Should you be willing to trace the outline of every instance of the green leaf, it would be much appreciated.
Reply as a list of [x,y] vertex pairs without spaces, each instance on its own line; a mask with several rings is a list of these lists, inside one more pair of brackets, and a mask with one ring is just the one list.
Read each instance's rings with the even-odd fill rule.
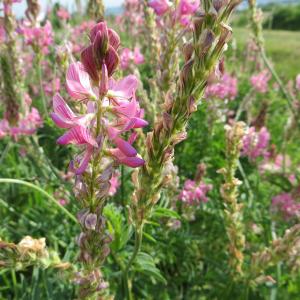
[[171,218],[180,219],[180,217],[177,212],[174,211],[170,209],[161,207],[159,207],[154,210],[153,215],[155,217],[164,217]]
[[135,264],[135,271],[139,272],[146,275],[151,276],[153,279],[163,283],[163,284],[167,284],[167,282],[160,272],[160,271],[155,265],[155,263],[153,259],[149,254],[142,252],[140,252],[137,256]]

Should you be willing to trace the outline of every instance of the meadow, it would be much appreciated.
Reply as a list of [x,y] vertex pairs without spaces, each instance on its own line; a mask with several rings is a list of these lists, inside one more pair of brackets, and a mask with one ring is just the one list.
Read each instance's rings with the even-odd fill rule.
[[86,7],[79,6],[72,14],[59,4],[52,5],[42,20],[39,0],[26,0],[27,9],[23,18],[17,19],[12,11],[22,2],[17,0],[3,0],[0,19],[0,293],[0,299],[48,299],[185,300],[244,299],[298,300],[300,293],[300,158],[299,147],[300,125],[300,31],[263,29],[263,13],[254,0],[248,0],[245,27],[233,22],[239,0],[183,0],[177,1],[155,0],[145,1],[125,0],[123,15],[105,16],[102,0],[89,0]]

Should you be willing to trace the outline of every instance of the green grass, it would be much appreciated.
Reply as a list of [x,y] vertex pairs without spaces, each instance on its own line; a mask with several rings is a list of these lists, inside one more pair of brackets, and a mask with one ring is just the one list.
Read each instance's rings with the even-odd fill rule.
[[[264,30],[264,34],[266,50],[268,56],[273,62],[276,69],[280,76],[286,80],[294,79],[296,75],[300,73],[300,32],[285,31],[277,30]],[[249,29],[243,28],[234,28],[234,36],[236,39],[239,52],[240,53],[245,50],[245,45],[249,38],[250,34]]]

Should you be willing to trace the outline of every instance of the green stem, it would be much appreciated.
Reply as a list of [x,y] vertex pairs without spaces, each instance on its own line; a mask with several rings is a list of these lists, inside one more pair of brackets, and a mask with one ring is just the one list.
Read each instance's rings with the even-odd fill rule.
[[59,204],[57,200],[52,196],[44,190],[38,186],[29,182],[17,179],[4,178],[0,178],[0,183],[4,183],[15,184],[23,185],[29,187],[38,191],[45,196],[50,200],[62,211],[73,221],[77,224],[77,220],[69,211]]
[[133,299],[132,298],[128,284],[128,276],[130,269],[136,258],[140,250],[142,244],[143,228],[143,224],[141,224],[139,228],[136,228],[135,233],[135,239],[134,250],[132,256],[131,256],[127,265],[123,273],[124,282],[126,293],[126,298],[129,300]]
[[43,107],[45,115],[48,115],[47,105],[46,98],[44,91],[42,80],[42,64],[41,66],[42,59],[40,54],[37,54],[37,61],[38,65],[37,68],[37,72],[39,83],[41,95],[42,99]]
[[262,58],[266,65],[269,70],[278,84],[283,94],[287,100],[288,105],[293,114],[295,114],[293,107],[293,99],[286,89],[284,85],[276,71],[271,64],[263,48],[260,49],[262,50],[260,50]]

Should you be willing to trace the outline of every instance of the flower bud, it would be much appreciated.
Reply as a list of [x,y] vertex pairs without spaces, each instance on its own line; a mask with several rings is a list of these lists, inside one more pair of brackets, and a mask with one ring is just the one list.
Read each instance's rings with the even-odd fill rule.
[[190,43],[186,43],[185,45],[184,43],[183,51],[185,62],[186,62],[191,59],[192,55],[193,55],[194,49],[193,45]]
[[105,170],[101,172],[101,175],[97,178],[97,182],[100,183],[98,184],[106,182],[110,180],[112,176],[113,170],[112,164],[110,164]]
[[100,65],[104,58],[108,50],[109,46],[108,33],[106,25],[104,27],[103,25],[103,30],[98,31],[93,42],[93,51],[94,57],[99,65]]
[[173,145],[175,145],[181,142],[187,138],[187,133],[188,132],[185,131],[181,132],[175,135],[172,140]]
[[205,14],[201,12],[200,13],[196,13],[198,14],[193,18],[193,22],[194,32],[196,40],[198,40],[202,31],[202,26],[205,18]]
[[222,7],[227,4],[228,0],[213,0],[212,5],[213,3],[213,6],[217,13],[218,12],[219,12]]
[[87,216],[89,213],[89,209],[85,208],[87,209],[84,209],[80,210],[77,214],[77,219],[82,227],[86,226],[85,225],[85,220]]
[[97,66],[94,60],[93,51],[93,47],[94,46],[90,45],[81,52],[81,61],[86,71],[89,74],[93,81],[98,82],[99,80],[99,76]]
[[201,57],[206,54],[211,47],[215,39],[215,36],[213,32],[209,29],[205,29],[201,35],[198,43],[200,54]]
[[105,96],[107,94],[108,90],[108,73],[107,68],[105,63],[102,64],[101,76],[100,83],[100,87],[99,92],[100,96]]
[[221,34],[218,42],[215,48],[215,49],[217,53],[221,53],[225,45],[230,39],[232,35],[232,28],[229,26],[225,24],[221,24]]
[[83,232],[82,231],[76,239],[76,242],[78,246],[82,248],[84,246],[86,239],[86,234]]
[[97,229],[96,228],[97,222],[97,215],[93,213],[91,213],[86,216],[84,224],[85,224],[86,229],[93,230]]
[[96,198],[99,200],[103,199],[106,195],[107,197],[110,187],[110,183],[108,182],[103,182],[99,184],[99,188],[96,194]]
[[188,113],[191,114],[196,111],[197,111],[197,105],[195,100],[193,96],[190,96],[188,102]]
[[119,64],[120,59],[115,49],[111,46],[109,46],[109,49],[105,57],[105,63],[107,67],[108,74],[109,78],[114,72],[118,66]]
[[189,88],[192,84],[193,73],[192,69],[193,70],[194,61],[192,60],[190,60],[184,65],[182,70],[180,74],[181,86],[182,89],[185,90]]
[[163,126],[165,130],[170,131],[172,127],[173,121],[171,115],[165,112],[163,114]]

